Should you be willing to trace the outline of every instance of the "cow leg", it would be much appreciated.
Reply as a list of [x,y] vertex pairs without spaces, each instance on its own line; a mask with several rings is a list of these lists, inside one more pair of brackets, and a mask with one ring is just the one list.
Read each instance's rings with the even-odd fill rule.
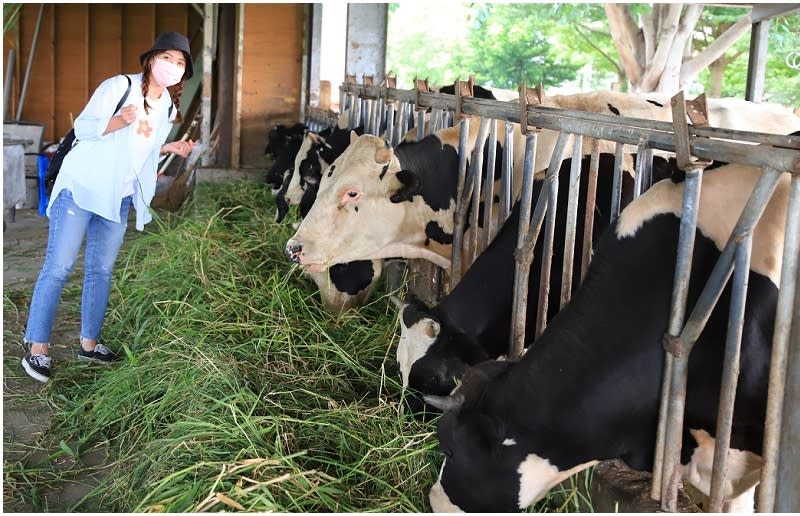
[[[727,467],[728,471],[723,487],[723,510],[736,512],[754,512],[754,495],[755,489],[760,479],[761,457],[749,451],[731,449],[728,453]],[[689,463],[683,467],[683,478],[706,497],[710,496],[710,488],[715,444],[715,440],[705,430],[690,430],[697,444]]]

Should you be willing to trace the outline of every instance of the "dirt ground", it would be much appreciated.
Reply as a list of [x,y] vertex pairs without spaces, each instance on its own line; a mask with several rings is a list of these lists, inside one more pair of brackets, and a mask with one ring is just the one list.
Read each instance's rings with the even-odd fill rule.
[[[37,395],[48,386],[31,379],[19,365],[25,352],[23,338],[31,292],[41,266],[47,241],[48,219],[39,215],[36,209],[17,209],[12,223],[9,212],[4,212],[3,255],[3,460],[4,477],[3,512],[56,511],[68,511],[92,489],[103,475],[102,464],[106,453],[96,449],[77,460],[81,463],[77,469],[86,472],[76,475],[70,474],[70,483],[48,482],[48,486],[36,485],[34,489],[8,473],[22,469],[51,468],[54,472],[62,468],[76,469],[76,462],[59,459],[48,460],[48,456],[58,447],[58,443],[48,443],[46,431],[50,424],[51,410]],[[54,372],[62,364],[74,358],[80,327],[79,315],[65,314],[60,309],[51,341],[51,352]],[[80,257],[64,291],[79,285],[82,279],[82,257]],[[35,504],[33,498],[39,496]]]

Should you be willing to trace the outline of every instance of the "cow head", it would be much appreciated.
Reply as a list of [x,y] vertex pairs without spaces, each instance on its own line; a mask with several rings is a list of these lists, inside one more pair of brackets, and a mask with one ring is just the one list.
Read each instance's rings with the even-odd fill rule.
[[413,296],[409,296],[403,305],[400,316],[401,334],[397,349],[397,360],[405,393],[405,400],[411,413],[421,413],[424,409],[431,410],[431,406],[424,403],[422,395],[445,396],[452,391],[468,366],[489,358],[484,350],[475,342],[458,332],[453,331],[437,318],[431,310]]
[[[311,271],[325,269],[335,264],[359,260],[397,257],[427,257],[426,255],[412,256],[404,252],[409,245],[421,245],[424,238],[403,229],[413,200],[414,176],[409,171],[400,175],[400,165],[391,147],[383,140],[371,135],[358,136],[351,132],[351,144],[324,174],[314,203],[295,234],[286,244],[286,257]],[[449,261],[439,260],[447,266]]]
[[298,123],[291,127],[281,125],[277,125],[270,130],[268,137],[268,144],[265,150],[266,156],[274,160],[273,165],[266,175],[265,182],[271,185],[275,193],[280,189],[282,184],[292,168],[294,162],[295,156],[300,148],[304,135],[306,129],[304,125]]
[[[526,428],[521,431],[513,424],[513,412],[484,409],[488,405],[498,405],[491,395],[493,380],[503,375],[513,366],[510,362],[488,361],[469,369],[464,376],[462,384],[450,397],[426,397],[427,401],[437,404],[446,411],[438,423],[439,449],[445,456],[438,479],[430,491],[429,498],[433,512],[510,512],[524,509],[539,500],[553,487],[575,473],[596,463],[592,461],[562,472],[548,460],[535,452],[536,432],[546,432],[546,428]],[[507,406],[514,404],[514,400],[505,400]],[[506,417],[498,415],[507,412]]]
[[319,150],[327,145],[325,137],[308,130],[295,157],[291,180],[285,194],[286,202],[290,205],[299,205],[305,191],[309,188],[316,190],[322,176],[323,162]]

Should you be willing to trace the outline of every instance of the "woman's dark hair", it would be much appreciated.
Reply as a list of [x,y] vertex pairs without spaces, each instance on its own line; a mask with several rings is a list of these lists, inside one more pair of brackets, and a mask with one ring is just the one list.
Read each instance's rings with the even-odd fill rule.
[[[175,117],[173,123],[178,124],[182,122],[183,120],[180,108],[180,99],[185,80],[182,78],[180,82],[167,88],[168,91],[174,105]],[[149,114],[150,107],[147,101],[147,99],[149,80],[152,72],[151,69],[152,57],[156,54],[154,53],[147,58],[143,66],[142,92],[144,99],[144,106],[145,112]]]

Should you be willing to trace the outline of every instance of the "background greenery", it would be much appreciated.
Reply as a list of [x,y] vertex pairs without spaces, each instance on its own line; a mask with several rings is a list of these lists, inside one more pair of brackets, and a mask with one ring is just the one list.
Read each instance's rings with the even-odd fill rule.
[[[432,85],[449,84],[475,73],[478,84],[514,90],[522,80],[531,85],[542,82],[547,91],[558,91],[559,86],[569,92],[611,89],[615,82],[624,84],[602,3],[446,3],[445,7],[433,5],[421,8],[419,3],[390,3],[386,69],[397,73],[398,87],[411,88],[414,77],[427,78]],[[787,66],[786,57],[793,51],[800,52],[800,13],[771,19],[764,100],[795,107],[800,106],[800,71]],[[744,97],[750,34],[749,30],[725,55],[724,79],[718,96]],[[742,16],[742,8],[706,6],[697,28],[694,41],[695,50],[699,50],[710,44],[724,29]],[[689,93],[712,92],[710,72],[706,69],[700,75]]]

